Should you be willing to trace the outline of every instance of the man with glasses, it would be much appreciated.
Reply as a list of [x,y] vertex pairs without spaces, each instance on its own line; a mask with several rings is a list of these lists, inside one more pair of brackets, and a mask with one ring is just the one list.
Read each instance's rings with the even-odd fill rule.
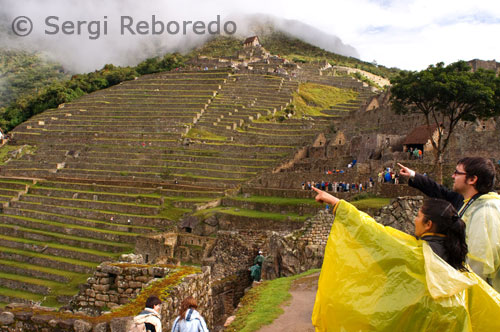
[[408,184],[430,197],[444,199],[450,202],[459,211],[459,215],[466,224],[466,229],[468,252],[467,261],[472,270],[500,292],[500,196],[494,191],[495,181],[495,166],[491,160],[479,157],[468,157],[460,159],[452,176],[453,180],[453,190],[444,187],[426,176],[417,173],[401,164],[397,164],[401,167],[400,176],[409,177]]

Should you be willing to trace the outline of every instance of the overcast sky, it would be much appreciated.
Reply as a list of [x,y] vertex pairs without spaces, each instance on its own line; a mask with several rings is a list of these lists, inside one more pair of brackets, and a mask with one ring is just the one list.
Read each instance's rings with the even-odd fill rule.
[[[379,64],[414,70],[419,70],[440,61],[450,63],[460,59],[467,60],[476,58],[500,61],[500,1],[490,0],[426,0],[404,1],[378,0],[310,0],[306,1],[282,0],[255,0],[251,1],[205,0],[143,0],[87,0],[83,1],[57,0],[0,0],[0,15],[8,22],[0,30],[0,43],[44,51],[74,70],[87,71],[99,68],[105,63],[128,64],[132,65],[158,51],[187,49],[202,42],[204,37],[166,36],[119,36],[120,15],[128,15],[137,20],[150,20],[153,13],[162,21],[203,20],[207,22],[219,15],[223,18],[236,18],[243,14],[264,13],[287,19],[299,20],[329,34],[338,36],[342,42],[355,48],[363,61],[376,60]],[[101,28],[101,37],[96,40],[90,40],[85,26],[81,36],[59,34],[50,37],[44,33],[46,16],[59,16],[59,25],[66,20],[102,20],[107,16],[108,35],[104,36]],[[6,36],[5,33],[11,30],[10,24],[14,18],[23,14],[31,18],[34,26],[33,31],[28,37]],[[245,32],[245,22],[236,20],[239,33]]]

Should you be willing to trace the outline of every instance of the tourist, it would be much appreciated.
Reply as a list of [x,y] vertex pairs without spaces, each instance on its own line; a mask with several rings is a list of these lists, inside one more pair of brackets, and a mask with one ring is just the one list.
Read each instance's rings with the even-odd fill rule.
[[415,148],[413,152],[414,159],[418,159],[419,155],[419,151],[418,153],[419,149],[417,148]]
[[206,324],[204,319],[196,309],[198,308],[197,301],[191,296],[184,299],[181,304],[178,317],[175,320],[171,332],[209,332]]
[[409,177],[408,185],[418,189],[428,196],[444,199],[451,203],[459,212],[460,217],[466,222],[467,227],[466,231],[469,250],[467,261],[473,271],[484,279],[498,291],[500,291],[500,196],[494,191],[495,181],[495,168],[491,160],[479,157],[469,157],[459,160],[452,176],[454,180],[453,191],[418,173],[398,163],[401,168],[400,172],[401,176]]
[[254,260],[252,267],[249,268],[250,274],[251,277],[253,281],[260,282],[261,278],[262,265],[264,261],[264,257],[262,256],[262,252],[263,251],[259,250],[257,255]]
[[[332,205],[335,217],[327,243],[312,318],[317,331],[471,331],[474,325],[474,331],[491,331],[500,329],[500,321],[487,318],[500,314],[500,301],[497,293],[488,286],[475,274],[467,271],[465,263],[467,248],[465,237],[465,225],[450,202],[439,199],[426,199],[415,220],[415,236],[411,236],[396,229],[379,224],[368,215],[359,211],[352,205],[325,192],[317,190],[316,200]],[[465,297],[479,302],[464,301]]]
[[144,310],[138,315],[134,317],[134,323],[137,326],[144,324],[147,332],[162,332],[162,328],[160,312],[161,308],[161,300],[155,296],[151,296],[147,298]]

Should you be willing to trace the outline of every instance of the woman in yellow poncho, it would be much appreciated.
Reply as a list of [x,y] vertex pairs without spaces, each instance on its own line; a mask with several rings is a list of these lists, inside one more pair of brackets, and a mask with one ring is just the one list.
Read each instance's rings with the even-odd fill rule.
[[[404,332],[429,331],[500,331],[500,295],[475,274],[464,270],[464,239],[449,233],[441,219],[447,219],[450,224],[455,222],[454,231],[460,233],[461,220],[456,217],[456,211],[442,200],[440,212],[420,210],[416,223],[417,238],[377,223],[369,216],[343,200],[339,200],[325,192],[318,190],[316,199],[334,206],[335,219],[327,243],[312,320],[317,332],[329,331],[400,331]],[[437,244],[431,237],[442,238],[441,244]],[[455,250],[451,249],[448,242],[459,246]]]

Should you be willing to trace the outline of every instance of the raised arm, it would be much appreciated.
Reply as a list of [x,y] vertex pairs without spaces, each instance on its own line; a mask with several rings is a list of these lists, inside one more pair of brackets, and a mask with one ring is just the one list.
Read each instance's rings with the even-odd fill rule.
[[312,188],[317,194],[317,196],[315,198],[316,201],[325,203],[330,204],[333,206],[335,206],[339,201],[340,200],[336,197],[326,192],[313,187]]
[[463,203],[463,196],[453,191],[438,183],[426,176],[419,174],[405,166],[399,163],[398,164],[400,168],[400,175],[404,177],[409,177],[408,185],[419,190],[424,194],[430,197],[443,199],[453,204],[456,209],[459,210]]

